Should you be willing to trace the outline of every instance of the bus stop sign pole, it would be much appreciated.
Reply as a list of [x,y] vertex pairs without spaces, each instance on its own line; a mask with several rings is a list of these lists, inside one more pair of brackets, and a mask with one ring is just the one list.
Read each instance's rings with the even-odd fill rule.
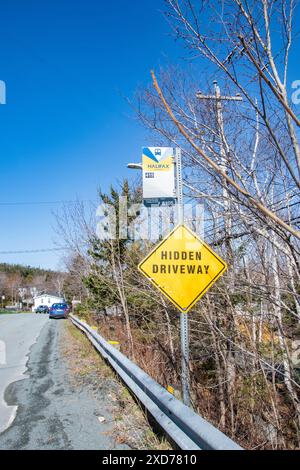
[[[186,406],[191,406],[190,395],[190,385],[189,362],[189,342],[188,313],[180,312],[180,329],[181,351],[181,360],[182,364],[181,375],[182,389],[183,401]],[[178,220],[179,225],[184,225],[184,214],[183,193],[182,174],[181,153],[181,149],[176,148],[175,160],[176,166],[176,184],[177,198]]]

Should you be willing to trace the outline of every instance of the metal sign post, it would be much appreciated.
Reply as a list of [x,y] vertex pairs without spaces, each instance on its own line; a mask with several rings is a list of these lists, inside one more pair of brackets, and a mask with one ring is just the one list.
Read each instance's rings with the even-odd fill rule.
[[[180,312],[180,326],[181,348],[181,356],[182,366],[181,375],[182,387],[183,401],[185,405],[189,406],[191,405],[190,396],[190,385],[189,362],[189,342],[188,313]],[[182,168],[181,149],[176,148],[176,185],[177,195],[178,217],[178,225],[184,225],[184,211],[183,196],[182,173]]]
[[[177,200],[178,218],[178,224],[140,263],[138,268],[142,274],[146,276],[153,285],[157,288],[180,310],[180,333],[182,369],[181,373],[183,401],[185,405],[191,406],[190,391],[189,356],[189,335],[188,312],[227,269],[226,263],[202,240],[184,224],[183,183],[182,178],[181,151],[178,147],[171,155],[168,147],[164,163],[158,162],[152,163],[154,154],[155,160],[155,147],[153,152],[153,148],[145,148],[144,153],[146,170],[155,168],[154,172],[167,171],[174,181],[160,189],[160,184],[166,179],[157,177],[154,185],[145,183],[144,196],[156,197],[159,201],[171,196],[174,186],[174,194],[173,201]],[[174,157],[175,155],[176,178],[176,192],[175,188],[174,167],[172,171],[171,164],[174,165]],[[145,198],[144,203],[149,205],[154,200]],[[161,194],[167,188],[171,188],[171,192]],[[145,181],[149,176],[147,170]]]

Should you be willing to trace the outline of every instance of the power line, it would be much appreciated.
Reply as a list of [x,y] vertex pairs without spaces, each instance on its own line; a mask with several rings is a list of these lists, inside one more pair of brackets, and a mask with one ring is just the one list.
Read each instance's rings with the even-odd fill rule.
[[0,251],[0,255],[15,254],[22,254],[41,253],[50,252],[61,251],[69,249],[69,247],[65,246],[66,247],[50,248],[42,249],[28,250],[24,250],[6,251]]
[[[69,246],[60,246],[62,247],[39,249],[19,250],[0,251],[0,255],[15,254],[23,254],[40,253],[53,252],[60,251],[69,250],[72,248]],[[88,243],[82,243],[77,246],[79,247],[84,247],[88,246]]]
[[58,201],[39,201],[19,202],[0,202],[0,206],[14,206],[33,205],[40,205],[69,204],[71,203],[74,204],[78,202],[92,202],[89,200],[62,200]]

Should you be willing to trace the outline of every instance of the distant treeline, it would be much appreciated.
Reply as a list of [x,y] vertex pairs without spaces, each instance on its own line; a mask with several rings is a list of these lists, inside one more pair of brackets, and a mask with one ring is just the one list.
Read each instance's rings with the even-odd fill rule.
[[18,264],[16,264],[0,263],[0,271],[1,273],[10,274],[18,274],[23,278],[25,279],[29,277],[33,277],[37,275],[45,275],[54,276],[58,274],[53,271],[29,266]]
[[32,292],[46,292],[62,293],[65,275],[64,273],[57,272],[50,270],[17,264],[0,263],[0,295],[5,297],[6,304],[14,304],[23,300],[32,298]]

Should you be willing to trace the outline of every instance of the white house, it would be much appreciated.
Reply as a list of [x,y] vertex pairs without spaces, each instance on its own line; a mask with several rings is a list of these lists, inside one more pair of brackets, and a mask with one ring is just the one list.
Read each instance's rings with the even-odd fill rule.
[[34,304],[32,308],[33,312],[34,311],[41,305],[47,306],[50,307],[55,303],[64,303],[65,301],[64,297],[60,296],[59,295],[45,292],[41,294],[35,295],[34,299]]

